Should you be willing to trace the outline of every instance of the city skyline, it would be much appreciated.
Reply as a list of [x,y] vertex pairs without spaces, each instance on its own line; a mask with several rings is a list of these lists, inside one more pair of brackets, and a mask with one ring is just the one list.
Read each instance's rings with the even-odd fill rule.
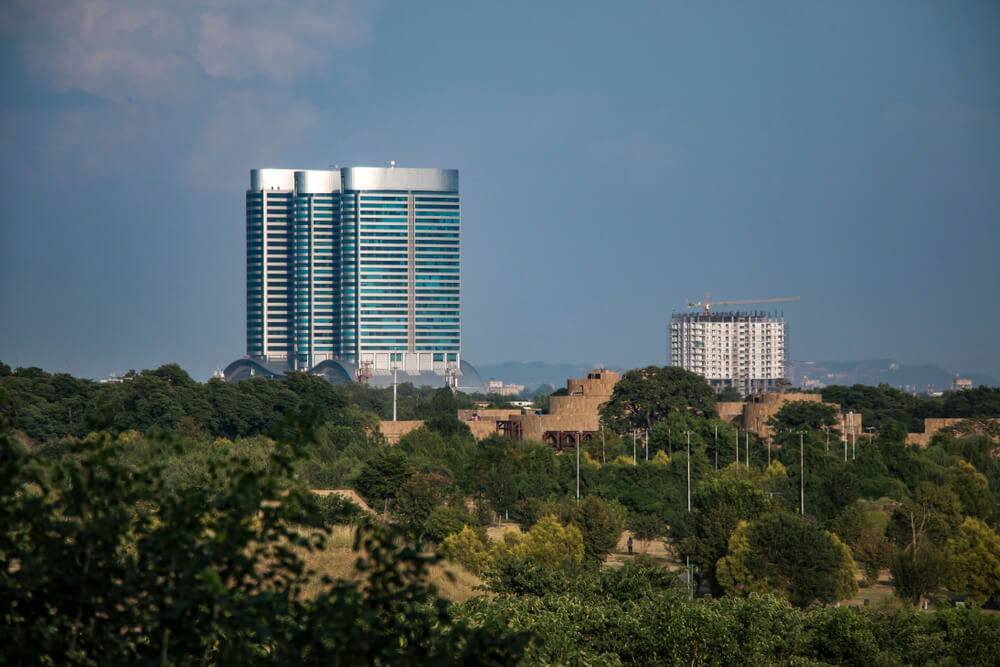
[[319,170],[345,164],[452,167],[462,172],[462,355],[478,364],[534,359],[631,367],[668,364],[663,343],[672,313],[707,292],[721,301],[796,294],[802,301],[784,307],[792,361],[884,358],[1000,377],[997,247],[1000,210],[1000,91],[997,87],[999,6],[985,1],[949,5],[896,2],[804,6],[775,2],[707,7],[648,2],[622,12],[597,3],[531,8],[531,21],[507,7],[345,3],[260,4],[253,13],[226,2],[166,6],[138,3],[7,3],[0,11],[4,81],[0,102],[0,173],[10,195],[0,230],[0,360],[92,377],[177,362],[201,380],[245,351],[244,209],[231,193],[244,190],[247,170],[257,165],[298,165]]

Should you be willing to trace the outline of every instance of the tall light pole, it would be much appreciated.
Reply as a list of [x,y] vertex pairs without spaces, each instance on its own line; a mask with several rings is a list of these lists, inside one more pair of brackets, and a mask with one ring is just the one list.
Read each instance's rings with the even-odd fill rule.
[[715,469],[718,470],[718,424],[716,424],[714,428],[714,443],[715,465]]
[[[690,515],[692,510],[691,501],[690,457],[690,439],[691,431],[686,431],[687,439],[687,510]],[[693,601],[693,580],[689,554],[686,558],[688,580],[689,596]]]
[[800,437],[800,514],[804,515],[804,447],[803,443],[804,433],[800,431],[799,433]]
[[393,368],[393,422],[397,422],[397,373],[398,367],[394,365]]
[[576,471],[577,475],[576,484],[576,498],[579,502],[580,494],[580,453],[582,442],[582,433],[578,430],[576,461]]
[[633,428],[633,465],[637,465],[637,459],[636,438],[636,429]]
[[691,452],[690,447],[690,438],[691,432],[687,431],[687,507],[687,511],[691,513],[691,489],[690,466],[690,456]]
[[749,429],[746,433],[746,465],[749,470],[750,464],[750,432]]
[[739,431],[738,426],[735,430],[736,457],[736,464],[739,465]]
[[647,462],[649,459],[649,451],[648,444],[649,432],[648,427],[645,431],[645,439],[644,443],[645,459]]

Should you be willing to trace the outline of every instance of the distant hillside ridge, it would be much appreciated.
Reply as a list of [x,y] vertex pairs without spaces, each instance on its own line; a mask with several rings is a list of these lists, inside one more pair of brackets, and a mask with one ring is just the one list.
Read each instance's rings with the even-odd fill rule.
[[787,368],[789,380],[796,386],[801,387],[805,376],[811,381],[816,380],[826,385],[846,385],[861,384],[875,386],[884,383],[899,389],[912,388],[921,393],[927,390],[928,385],[933,385],[938,392],[950,389],[953,380],[957,377],[971,380],[974,386],[995,386],[999,384],[995,378],[985,373],[961,373],[951,372],[931,364],[903,365],[893,359],[886,358],[854,361],[790,361]]

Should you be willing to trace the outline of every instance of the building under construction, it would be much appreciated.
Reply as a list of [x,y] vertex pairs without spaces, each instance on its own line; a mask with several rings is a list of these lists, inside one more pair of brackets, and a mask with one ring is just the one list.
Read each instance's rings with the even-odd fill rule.
[[703,376],[718,391],[733,387],[743,395],[766,392],[774,389],[779,380],[784,380],[786,353],[786,325],[783,315],[760,312],[708,312],[707,306],[704,312],[695,314],[683,313],[672,315],[668,343],[671,364]]

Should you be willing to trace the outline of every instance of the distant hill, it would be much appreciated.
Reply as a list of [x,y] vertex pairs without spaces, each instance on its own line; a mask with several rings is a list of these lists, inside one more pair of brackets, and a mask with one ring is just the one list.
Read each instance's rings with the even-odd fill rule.
[[[872,359],[868,360],[842,362],[820,361],[793,361],[788,363],[789,378],[795,386],[802,386],[804,377],[829,385],[836,384],[843,385],[862,384],[875,386],[883,382],[897,388],[910,387],[921,393],[926,391],[929,384],[939,391],[949,389],[956,374],[934,365],[924,364],[905,366],[892,359]],[[978,373],[957,373],[958,377],[972,380],[974,386],[984,385],[997,387],[998,381],[988,374]]]
[[[530,394],[532,390],[544,384],[550,385],[556,389],[566,386],[567,379],[586,377],[586,374],[599,366],[595,364],[582,364],[510,361],[492,364],[474,364],[481,378],[485,381],[491,379],[500,380],[507,384],[520,384],[525,386],[525,391]],[[613,366],[603,366],[612,370],[622,371],[623,369]]]
[[[788,363],[789,377],[795,386],[801,387],[804,376],[828,385],[837,384],[845,385],[862,384],[876,386],[882,382],[897,388],[911,387],[922,394],[930,384],[940,391],[949,389],[956,374],[934,365],[924,364],[905,366],[892,359],[871,359],[856,361],[793,361]],[[530,394],[539,386],[547,384],[557,389],[564,386],[567,379],[585,377],[586,373],[597,368],[598,364],[508,361],[500,363],[475,365],[482,380],[495,379],[508,384],[520,384],[525,386],[525,394]],[[999,386],[1000,382],[990,375],[981,373],[958,373],[959,377],[972,380],[974,386]],[[605,366],[620,373],[629,370],[617,366]]]

